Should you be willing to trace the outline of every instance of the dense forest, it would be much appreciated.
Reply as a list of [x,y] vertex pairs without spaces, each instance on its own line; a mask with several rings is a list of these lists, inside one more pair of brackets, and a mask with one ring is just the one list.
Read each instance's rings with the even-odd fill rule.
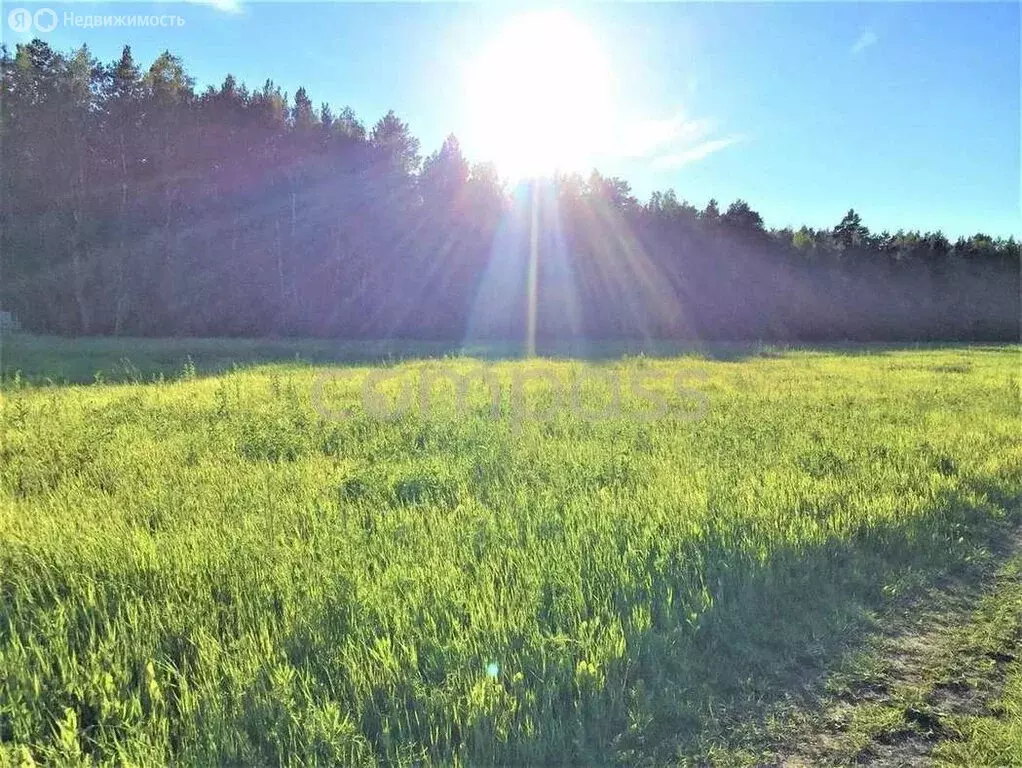
[[291,98],[270,80],[254,91],[228,75],[220,87],[197,92],[180,59],[166,52],[143,70],[126,46],[119,60],[103,65],[85,47],[64,54],[37,40],[2,53],[2,305],[31,330],[64,334],[314,336],[354,338],[519,339],[527,332],[529,296],[534,295],[536,337],[824,340],[900,340],[1019,339],[1021,251],[1017,242],[980,234],[952,243],[940,233],[872,233],[853,210],[831,229],[770,230],[746,201],[697,208],[667,190],[638,202],[626,182],[592,172],[505,188],[492,165],[469,163],[453,136],[425,158],[407,124],[390,112],[369,128],[348,108],[316,107],[302,87]]

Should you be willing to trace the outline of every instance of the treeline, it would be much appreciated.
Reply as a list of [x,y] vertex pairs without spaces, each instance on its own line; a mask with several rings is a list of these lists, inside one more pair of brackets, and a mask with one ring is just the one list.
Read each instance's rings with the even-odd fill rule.
[[270,80],[254,91],[230,77],[198,94],[180,59],[165,52],[143,72],[126,46],[120,59],[104,66],[85,48],[63,54],[39,40],[2,53],[2,289],[0,305],[32,330],[65,334],[304,336],[517,339],[528,333],[532,294],[536,337],[850,340],[1019,339],[1019,243],[978,234],[951,244],[941,233],[871,233],[853,210],[832,229],[768,230],[757,213],[740,199],[721,211],[713,200],[701,211],[667,191],[641,204],[619,178],[567,176],[506,191],[492,166],[467,162],[453,136],[425,159],[407,125],[390,112],[369,128],[350,110],[315,105],[302,87],[291,98]]

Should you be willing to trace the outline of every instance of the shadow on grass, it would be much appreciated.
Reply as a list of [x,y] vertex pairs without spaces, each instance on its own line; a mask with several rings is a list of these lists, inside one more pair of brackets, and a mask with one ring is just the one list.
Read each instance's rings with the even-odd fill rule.
[[[987,492],[989,509],[969,508],[962,493],[938,498],[931,513],[891,527],[863,527],[844,540],[830,539],[813,548],[780,547],[758,556],[741,547],[742,531],[715,526],[675,557],[703,564],[704,604],[667,607],[663,594],[650,594],[651,627],[643,632],[626,632],[627,653],[606,671],[606,685],[575,702],[564,699],[535,739],[497,742],[492,731],[478,726],[476,736],[451,747],[470,764],[646,765],[709,764],[711,749],[755,754],[772,747],[763,725],[779,707],[816,708],[826,675],[841,668],[869,632],[881,631],[874,613],[896,601],[912,601],[937,584],[974,581],[1007,553],[1002,545],[1012,527],[1022,521],[1018,511],[1019,500],[991,482],[972,486]],[[432,754],[443,762],[445,753]]]
[[[334,704],[339,712],[357,713],[342,735],[358,742],[367,764],[502,765],[646,765],[707,764],[709,746],[751,750],[767,746],[760,724],[781,703],[812,706],[822,678],[839,667],[866,631],[877,629],[870,612],[944,580],[968,580],[996,559],[1005,534],[1018,520],[1017,483],[963,481],[962,490],[936,497],[929,513],[883,526],[863,524],[847,535],[802,547],[754,542],[784,541],[783,531],[754,532],[722,518],[683,543],[666,541],[650,546],[648,574],[636,573],[631,589],[610,596],[623,628],[623,648],[592,668],[574,649],[584,647],[557,630],[557,622],[541,600],[535,616],[545,642],[536,642],[534,627],[507,626],[506,645],[520,650],[514,675],[483,682],[474,703],[444,695],[443,647],[417,648],[418,666],[356,701],[345,700],[348,661],[333,657],[316,638],[344,637],[359,613],[347,611],[348,593],[302,619],[274,641],[312,702]],[[282,703],[299,688],[246,680],[243,692],[223,678],[224,694],[246,701],[219,721],[217,732],[203,731],[210,754],[202,760],[181,751],[168,755],[172,764],[282,765],[287,764],[354,765],[327,736]],[[118,733],[119,725],[77,688],[69,689],[55,665],[38,696],[56,713],[73,710],[82,734]],[[236,590],[250,583],[247,576],[217,585],[213,609],[225,622],[216,636],[225,643],[242,633]],[[158,659],[190,676],[199,664],[192,642],[178,630],[162,630]],[[168,719],[170,750],[180,750],[190,731],[211,727],[197,720],[181,721]],[[81,628],[64,637],[76,658],[87,658],[94,634]],[[267,590],[248,606],[253,611],[279,610],[286,597]],[[82,738],[83,749],[97,760],[111,759],[110,747]],[[55,586],[44,599],[59,603],[69,572],[54,569]],[[161,600],[159,580],[140,586],[156,604]],[[128,685],[143,700],[144,680],[138,675]],[[606,615],[606,596],[597,598],[596,614]],[[177,688],[167,688],[168,706],[176,706]],[[91,608],[81,614],[93,622],[103,609]],[[982,509],[966,503],[977,495],[987,499]],[[222,673],[214,665],[203,672],[215,679]],[[648,613],[643,622],[632,621],[638,608]],[[0,623],[0,646],[11,628]],[[0,715],[0,749],[7,738]],[[263,670],[269,680],[279,658]],[[585,634],[579,625],[566,634]],[[415,643],[414,632],[400,639]]]
[[425,342],[342,342],[323,340],[180,338],[166,339],[97,337],[69,338],[14,334],[5,336],[0,347],[0,369],[4,383],[9,384],[17,374],[24,381],[35,384],[60,384],[152,382],[160,379],[173,380],[187,375],[215,376],[237,369],[269,364],[360,365],[448,355],[455,352],[454,345]]
[[[526,357],[524,344],[512,342],[468,344],[439,341],[382,340],[378,341],[344,341],[316,339],[156,338],[102,337],[67,338],[16,333],[4,335],[0,342],[0,384],[9,385],[16,379],[33,384],[127,383],[177,379],[184,375],[215,376],[240,368],[271,364],[291,364],[355,366],[463,356],[487,360],[511,360]],[[587,342],[589,341],[537,341],[536,356],[551,358],[571,358],[598,361],[638,355],[654,358],[692,356],[714,361],[739,362],[750,359],[779,358],[802,352],[842,354],[847,356],[884,355],[907,351],[938,350],[1003,351],[1003,346],[954,343],[892,344],[829,343],[820,345],[757,342],[710,342],[659,340]]]

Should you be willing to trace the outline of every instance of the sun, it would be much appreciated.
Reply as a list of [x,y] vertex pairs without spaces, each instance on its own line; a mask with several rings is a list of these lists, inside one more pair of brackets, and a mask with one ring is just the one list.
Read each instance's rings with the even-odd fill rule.
[[544,11],[521,15],[510,21],[467,68],[466,78],[471,140],[483,158],[493,161],[501,173],[513,180],[565,171],[585,171],[605,143],[612,115],[613,83],[609,61],[597,38],[588,27],[564,11]]

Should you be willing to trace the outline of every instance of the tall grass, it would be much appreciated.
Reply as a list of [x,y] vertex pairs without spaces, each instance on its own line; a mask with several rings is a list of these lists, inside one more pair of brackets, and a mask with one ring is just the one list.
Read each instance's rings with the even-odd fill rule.
[[[860,354],[797,351],[723,361],[703,358],[496,362],[492,369],[503,384],[540,367],[566,380],[597,367],[621,375],[688,372],[688,392],[664,389],[672,415],[650,421],[627,388],[618,414],[592,421],[551,405],[542,380],[529,389],[529,417],[516,419],[507,386],[496,417],[483,387],[471,388],[467,410],[459,412],[446,385],[438,383],[428,415],[415,408],[389,421],[369,416],[362,407],[360,383],[373,369],[352,364],[325,387],[333,420],[313,394],[325,371],[306,364],[280,362],[206,377],[178,360],[178,375],[153,384],[145,370],[129,385],[50,386],[6,381],[0,466],[0,763],[208,764],[657,764],[706,756],[721,722],[754,709],[802,674],[827,667],[865,611],[893,593],[962,567],[1008,525],[1022,492],[1017,348],[965,348]],[[395,382],[419,372],[422,361],[394,362]],[[606,395],[596,386],[583,390],[583,403],[599,411]],[[469,372],[479,363],[461,356],[444,361],[449,370]],[[692,419],[693,394],[708,405]]]

